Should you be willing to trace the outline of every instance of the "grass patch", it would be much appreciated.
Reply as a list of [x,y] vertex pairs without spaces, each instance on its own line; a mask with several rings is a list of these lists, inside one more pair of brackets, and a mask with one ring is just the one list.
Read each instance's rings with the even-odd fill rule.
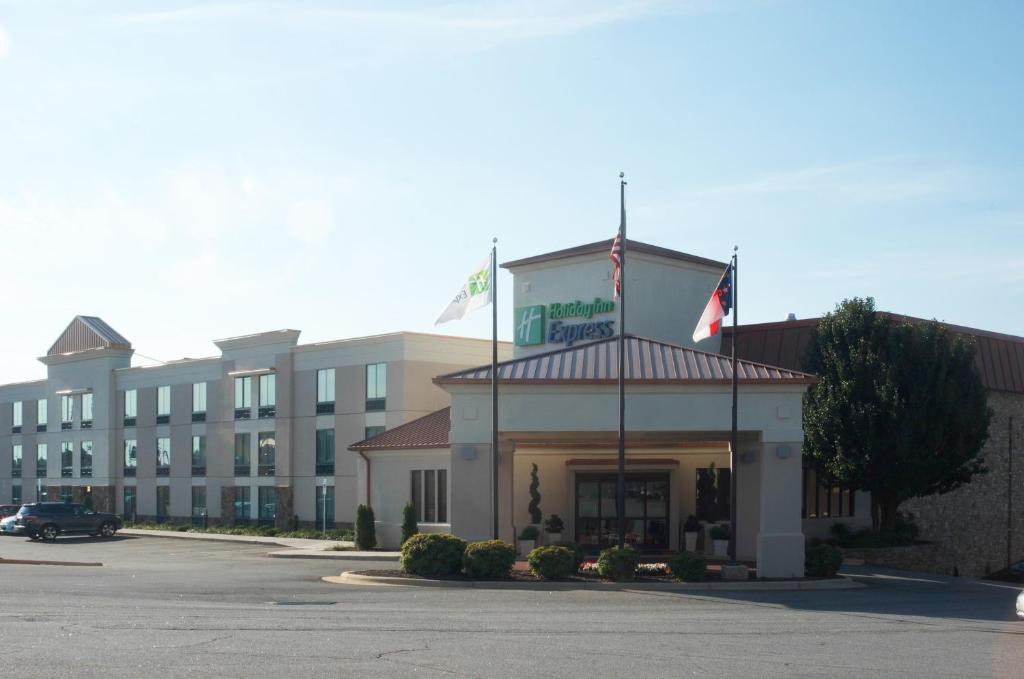
[[321,530],[309,529],[302,529],[291,531],[283,530],[269,526],[236,526],[232,527],[215,525],[211,525],[205,528],[186,524],[170,522],[159,523],[153,522],[125,522],[125,527],[149,530],[158,530],[172,532],[180,532],[245,536],[293,538],[339,541],[351,541],[355,535],[350,529],[330,530],[325,533]]

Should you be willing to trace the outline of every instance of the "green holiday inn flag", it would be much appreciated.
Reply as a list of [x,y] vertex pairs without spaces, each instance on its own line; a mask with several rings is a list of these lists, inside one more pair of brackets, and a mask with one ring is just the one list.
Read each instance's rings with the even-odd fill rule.
[[436,321],[435,325],[462,318],[469,312],[481,307],[485,306],[493,301],[493,288],[492,284],[493,274],[491,267],[491,259],[489,256],[467,279],[458,293]]

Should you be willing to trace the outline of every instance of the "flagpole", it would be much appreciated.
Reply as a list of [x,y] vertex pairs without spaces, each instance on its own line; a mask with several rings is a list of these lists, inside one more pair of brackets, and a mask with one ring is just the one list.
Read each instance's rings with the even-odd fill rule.
[[496,245],[497,239],[496,237],[492,239],[491,268],[492,322],[492,363],[491,368],[492,382],[491,386],[492,424],[491,443],[492,457],[493,535],[495,540],[499,539],[499,487],[498,408],[498,378],[497,307],[497,292],[496,288],[497,268]]
[[625,388],[625,338],[626,254],[627,247],[624,196],[625,184],[624,173],[620,171],[620,255],[621,261],[619,267],[619,326],[618,349],[618,398],[619,404],[618,439],[617,509],[618,546],[621,550],[625,544]]
[[737,463],[738,459],[737,448],[737,413],[738,391],[737,358],[736,348],[738,339],[737,332],[738,304],[737,281],[738,246],[734,246],[734,254],[732,260],[732,279],[731,292],[733,329],[731,347],[731,372],[732,404],[730,450],[730,524],[728,554],[731,561],[736,562],[737,525]]

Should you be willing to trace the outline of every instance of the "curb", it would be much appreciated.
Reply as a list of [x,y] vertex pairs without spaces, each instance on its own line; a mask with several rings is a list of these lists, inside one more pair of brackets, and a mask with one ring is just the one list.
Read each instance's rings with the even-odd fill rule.
[[358,551],[308,550],[287,550],[267,553],[269,558],[290,559],[338,560],[355,561],[383,561],[392,560],[396,561],[400,558],[400,554],[396,552],[383,552],[378,554]]
[[98,562],[82,562],[62,561],[23,559],[7,559],[0,557],[0,565],[33,565],[56,566],[70,566],[93,567],[102,567],[104,563]]
[[491,589],[514,589],[544,591],[569,591],[574,590],[621,591],[703,592],[708,591],[814,591],[863,589],[865,585],[844,577],[827,580],[791,581],[676,583],[645,582],[637,583],[620,583],[601,581],[564,582],[478,581],[418,579],[384,576],[369,576],[347,571],[338,576],[322,577],[323,581],[333,584],[409,586],[420,587],[444,587]]

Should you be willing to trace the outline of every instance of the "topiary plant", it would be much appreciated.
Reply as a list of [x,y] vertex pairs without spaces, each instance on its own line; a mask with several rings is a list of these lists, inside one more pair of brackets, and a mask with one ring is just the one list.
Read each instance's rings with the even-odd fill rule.
[[540,507],[541,496],[539,492],[538,466],[535,462],[531,466],[529,492],[531,499],[528,508],[531,518],[531,523],[536,524],[540,524],[543,517]]
[[463,566],[468,576],[478,579],[504,579],[508,578],[514,565],[516,557],[516,552],[513,546],[500,540],[489,540],[471,543],[466,547],[463,556]]
[[360,504],[357,509],[355,537],[355,543],[357,548],[363,550],[370,550],[376,548],[375,525],[375,518],[372,508]]
[[843,558],[841,550],[834,546],[826,544],[805,548],[805,577],[834,577],[842,564]]
[[564,579],[575,573],[576,569],[575,555],[570,549],[560,546],[547,546],[534,549],[528,554],[527,559],[531,573],[538,577],[548,580],[555,579]]
[[729,540],[730,536],[730,531],[728,526],[722,525],[715,525],[710,529],[709,533],[712,540]]
[[687,582],[699,582],[704,579],[706,571],[706,560],[697,555],[685,552],[681,552],[667,559],[667,564],[670,571],[676,579]]
[[403,544],[411,537],[419,532],[416,517],[416,512],[413,504],[410,502],[403,507],[403,519],[401,527],[401,543]]
[[547,533],[551,533],[560,534],[564,528],[564,523],[558,514],[553,514],[544,522],[544,528]]
[[528,525],[520,532],[519,539],[522,540],[536,540],[539,536],[539,530],[536,526],[532,525]]
[[700,528],[700,523],[696,516],[691,513],[687,518],[684,524],[684,532],[694,533],[699,532]]
[[634,581],[638,562],[638,552],[628,545],[620,549],[616,546],[600,552],[597,562],[597,572],[603,578],[615,581]]
[[464,540],[447,533],[419,533],[409,538],[401,547],[401,567],[407,573],[429,577],[457,575],[461,572],[466,544]]

